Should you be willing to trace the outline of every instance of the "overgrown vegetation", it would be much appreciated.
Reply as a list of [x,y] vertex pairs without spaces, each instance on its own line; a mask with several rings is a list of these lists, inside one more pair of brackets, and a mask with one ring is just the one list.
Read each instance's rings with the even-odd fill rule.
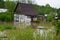
[[4,25],[0,25],[0,31],[8,30],[11,29],[15,29],[15,27],[11,25],[6,25],[8,24]]
[[52,8],[49,4],[45,4],[47,5],[45,6],[33,5],[34,9],[35,7],[36,13],[41,14],[41,13],[44,14],[48,14],[52,12],[57,12],[58,9],[54,8]]
[[0,13],[0,21],[5,22],[3,21],[8,22],[12,22],[14,18],[13,17],[13,13],[11,12],[6,12],[4,13]]
[[[15,30],[12,29],[12,30],[10,30],[9,32],[7,32],[8,33],[8,38],[6,40],[33,40],[34,38],[33,38],[33,29],[29,27],[24,29],[20,29],[19,27],[18,29]],[[4,39],[5,40],[5,39]]]
[[11,1],[6,1],[4,5],[4,8],[8,9],[8,12],[14,12],[16,5],[16,3]]
[[[24,29],[17,28],[19,29],[13,30],[13,29],[7,32],[8,36],[8,37],[3,40],[46,40],[44,39],[49,40],[54,40],[54,37],[53,32],[49,31],[51,32],[46,32],[42,34],[44,35],[39,34],[39,32],[36,31],[36,29],[32,29],[31,27],[28,27]],[[46,38],[45,35],[45,34],[47,34]],[[35,33],[35,34],[34,35],[34,33]],[[50,34],[50,35],[49,36],[49,34]],[[52,37],[51,38],[51,36],[52,36]],[[38,34],[37,34],[37,33],[38,33]]]
[[4,3],[6,3],[2,0],[0,0],[0,8],[4,8]]
[[[13,19],[14,15],[14,11],[16,4],[15,2],[10,1],[6,1],[5,3],[4,1],[4,6],[3,7],[9,11],[2,13],[0,13],[0,21],[5,22],[3,21],[8,22],[12,22],[14,18]],[[3,4],[2,2],[1,4]]]
[[54,15],[55,14],[51,13],[47,15],[46,20],[46,21],[51,22],[52,22],[53,19],[54,21]]
[[60,21],[56,21],[55,24],[56,31],[56,35],[59,35],[60,31]]
[[45,6],[33,5],[34,8],[37,14],[42,15],[40,14],[44,15],[47,14],[47,21],[51,21],[50,22],[52,21],[53,18],[53,21],[57,12],[57,15],[58,19],[60,17],[59,13],[60,15],[60,9],[54,8],[52,8],[49,4],[45,4],[47,5]]

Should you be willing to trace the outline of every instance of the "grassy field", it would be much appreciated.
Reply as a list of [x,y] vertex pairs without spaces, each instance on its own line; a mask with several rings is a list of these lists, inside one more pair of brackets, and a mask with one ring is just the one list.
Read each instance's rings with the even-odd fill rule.
[[[7,35],[7,38],[1,38],[1,40],[36,40],[40,40],[41,37],[37,35],[37,39],[34,38],[33,36],[33,32],[37,30],[30,27],[30,26],[24,29],[20,29],[17,25],[16,29],[5,30]],[[44,26],[50,28],[53,26],[51,23],[40,23],[41,26]],[[11,23],[7,22],[9,23],[0,23],[0,26],[7,25],[12,25],[13,27],[13,22]],[[60,34],[53,39],[50,39],[52,38],[47,37],[47,39],[50,38],[49,39],[50,40],[59,40],[60,38]],[[48,33],[48,35],[49,35],[49,34]],[[51,35],[50,34],[50,36],[51,36]],[[42,40],[42,39],[41,38],[41,40]],[[44,39],[43,38],[43,40],[44,40]]]

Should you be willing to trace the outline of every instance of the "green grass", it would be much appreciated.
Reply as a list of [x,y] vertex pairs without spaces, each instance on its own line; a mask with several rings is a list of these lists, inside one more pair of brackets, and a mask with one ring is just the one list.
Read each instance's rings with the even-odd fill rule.
[[60,40],[60,32],[59,35],[56,36],[56,40]]
[[33,40],[33,30],[30,28],[21,29],[17,28],[19,29],[13,30],[13,29],[8,31],[7,34],[8,34],[8,38],[4,39],[5,40]]
[[0,25],[0,31],[8,30],[11,29],[15,29],[15,27],[9,24],[4,24]]
[[50,28],[54,26],[52,23],[53,22],[43,22],[41,21],[39,25],[42,26],[44,26]]
[[[41,38],[44,38],[38,35],[37,34],[36,39],[33,37],[33,32],[37,31],[35,30],[37,29],[34,29],[29,26],[24,29],[21,29],[18,27],[15,29],[6,30],[7,38],[2,38],[2,40],[5,39],[3,40],[45,40]],[[60,34],[57,36],[55,37],[57,38],[51,39],[52,34],[51,33],[53,32],[49,32],[48,35],[47,40],[55,40],[55,39],[59,40],[60,38]],[[48,26],[48,27],[52,26],[51,23],[42,23],[39,25]],[[7,23],[5,24],[0,25],[0,26],[4,26],[8,24]],[[9,23],[8,25],[11,25],[12,28],[12,24]]]

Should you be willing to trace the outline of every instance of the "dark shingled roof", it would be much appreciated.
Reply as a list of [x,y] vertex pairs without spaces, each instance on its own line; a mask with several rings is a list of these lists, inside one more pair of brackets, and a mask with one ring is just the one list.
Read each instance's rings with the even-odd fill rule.
[[14,12],[18,14],[22,14],[32,16],[36,16],[37,15],[34,9],[32,4],[21,3],[17,3],[17,5]]

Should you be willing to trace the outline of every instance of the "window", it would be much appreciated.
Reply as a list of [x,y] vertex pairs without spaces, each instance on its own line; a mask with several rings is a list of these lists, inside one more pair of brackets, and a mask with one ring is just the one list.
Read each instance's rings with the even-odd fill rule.
[[19,15],[16,14],[14,17],[14,21],[17,22],[19,22]]

